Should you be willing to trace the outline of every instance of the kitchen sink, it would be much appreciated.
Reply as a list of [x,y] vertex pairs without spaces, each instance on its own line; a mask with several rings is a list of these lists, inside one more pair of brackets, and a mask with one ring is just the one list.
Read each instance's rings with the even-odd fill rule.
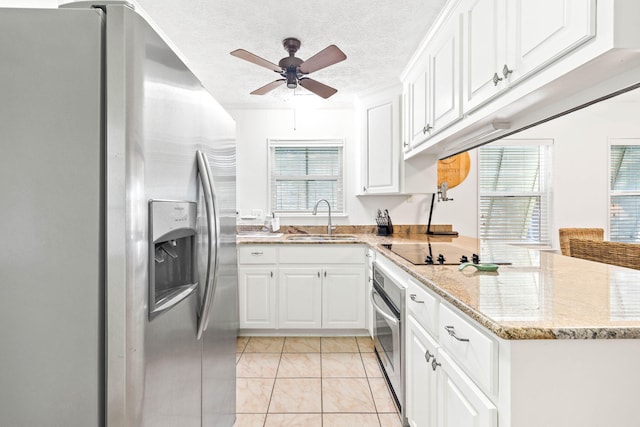
[[252,238],[275,238],[282,237],[284,233],[261,232],[263,231],[254,231],[250,232],[241,232],[237,233],[238,238],[239,237]]
[[318,241],[355,241],[357,240],[356,236],[348,235],[308,235],[290,235],[286,237],[287,240],[296,241],[305,241],[309,242]]

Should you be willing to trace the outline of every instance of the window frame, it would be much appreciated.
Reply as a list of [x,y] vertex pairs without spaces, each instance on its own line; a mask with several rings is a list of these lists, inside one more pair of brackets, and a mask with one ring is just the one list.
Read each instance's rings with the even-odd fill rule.
[[530,192],[513,191],[508,193],[502,192],[483,192],[481,184],[481,170],[480,159],[482,147],[478,147],[477,190],[477,203],[478,209],[477,216],[478,220],[477,225],[477,234],[479,239],[483,239],[481,230],[482,226],[481,209],[483,197],[498,197],[502,196],[507,197],[522,197],[539,196],[541,199],[541,203],[546,203],[546,207],[542,207],[541,212],[546,215],[546,222],[545,226],[546,230],[541,231],[541,242],[527,241],[516,241],[504,239],[485,239],[491,241],[504,242],[509,244],[534,247],[537,248],[551,248],[553,240],[552,236],[553,222],[553,154],[554,140],[550,138],[534,138],[532,139],[503,139],[491,143],[490,147],[509,147],[528,146],[545,147],[545,174],[539,176],[540,181],[545,187],[542,191]]
[[[274,213],[281,217],[311,217],[312,208],[305,211],[288,211],[276,210],[273,199],[274,195],[273,192],[274,184],[272,181],[274,177],[273,171],[274,157],[274,149],[278,147],[324,148],[337,147],[341,150],[341,178],[342,184],[341,195],[342,211],[335,210],[336,206],[331,206],[331,213],[332,217],[347,217],[348,213],[346,199],[346,191],[347,187],[346,182],[347,175],[346,156],[346,148],[344,138],[269,138],[267,141],[267,169],[268,201],[269,211]],[[322,203],[319,208],[318,215],[322,216],[326,215],[326,204]]]
[[612,197],[617,196],[627,196],[640,197],[640,190],[634,191],[616,190],[612,190],[611,174],[612,146],[640,146],[640,138],[608,138],[607,163],[607,178],[608,182],[607,189],[608,195],[607,220],[608,228],[607,232],[609,241],[638,243],[640,239],[637,239],[633,241],[627,240],[614,240],[614,236],[612,236]]

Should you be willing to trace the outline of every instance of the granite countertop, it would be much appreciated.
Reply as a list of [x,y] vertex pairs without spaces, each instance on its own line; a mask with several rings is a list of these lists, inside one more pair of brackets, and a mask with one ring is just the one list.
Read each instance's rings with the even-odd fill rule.
[[[356,237],[353,241],[305,242],[293,242],[287,239],[288,234],[275,238],[237,238],[238,244],[366,244],[395,263],[418,281],[501,338],[510,340],[527,339],[595,339],[640,338],[640,271],[568,257],[549,252],[509,245],[486,242],[463,236],[454,238],[429,237],[424,234],[403,232],[398,235],[383,237],[354,228],[350,234]],[[414,265],[385,248],[382,244],[425,243],[429,241],[445,241],[481,254],[481,259],[497,259],[510,261],[512,265],[501,265],[497,272],[476,272],[472,267],[461,271],[454,265]]]

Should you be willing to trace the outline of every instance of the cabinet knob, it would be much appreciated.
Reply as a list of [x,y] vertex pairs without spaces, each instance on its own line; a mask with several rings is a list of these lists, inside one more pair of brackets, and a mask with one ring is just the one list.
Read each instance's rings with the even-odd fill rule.
[[407,142],[403,142],[403,146],[406,147],[410,146],[409,145]]
[[431,131],[433,128],[430,124],[426,124],[423,128],[423,134],[427,134],[426,133]]
[[505,64],[502,70],[503,75],[505,79],[512,73],[513,73],[513,70],[510,70],[507,65],[508,64]]
[[417,295],[415,294],[410,294],[410,297],[413,302],[420,303],[424,304],[424,301],[420,300],[417,300]]
[[272,277],[273,279],[274,273],[273,275],[273,271],[270,272],[270,277]]
[[317,273],[317,277],[320,278],[321,276],[319,270]]
[[430,361],[430,360],[432,357],[435,358],[435,355],[432,355],[429,351],[428,349],[425,354],[425,358],[428,364]]
[[434,358],[431,363],[433,371],[435,371],[438,366],[441,366],[441,363],[438,363],[435,358]]
[[469,342],[469,339],[467,338],[461,338],[456,335],[454,328],[454,326],[445,326],[444,328],[448,333],[450,336],[459,341],[465,342]]
[[325,270],[323,274],[325,278],[327,277],[327,273]]
[[365,187],[363,187],[363,192],[367,192],[367,188]]
[[498,76],[497,71],[494,75],[492,81],[493,79],[494,86],[497,86],[498,82],[502,81],[503,79]]

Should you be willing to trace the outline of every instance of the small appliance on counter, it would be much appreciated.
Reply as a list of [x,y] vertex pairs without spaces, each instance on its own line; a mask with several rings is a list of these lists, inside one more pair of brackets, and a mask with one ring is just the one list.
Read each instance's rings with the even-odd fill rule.
[[392,222],[387,209],[386,208],[383,215],[382,211],[378,208],[376,220],[377,226],[377,236],[387,236],[393,234],[393,227]]

